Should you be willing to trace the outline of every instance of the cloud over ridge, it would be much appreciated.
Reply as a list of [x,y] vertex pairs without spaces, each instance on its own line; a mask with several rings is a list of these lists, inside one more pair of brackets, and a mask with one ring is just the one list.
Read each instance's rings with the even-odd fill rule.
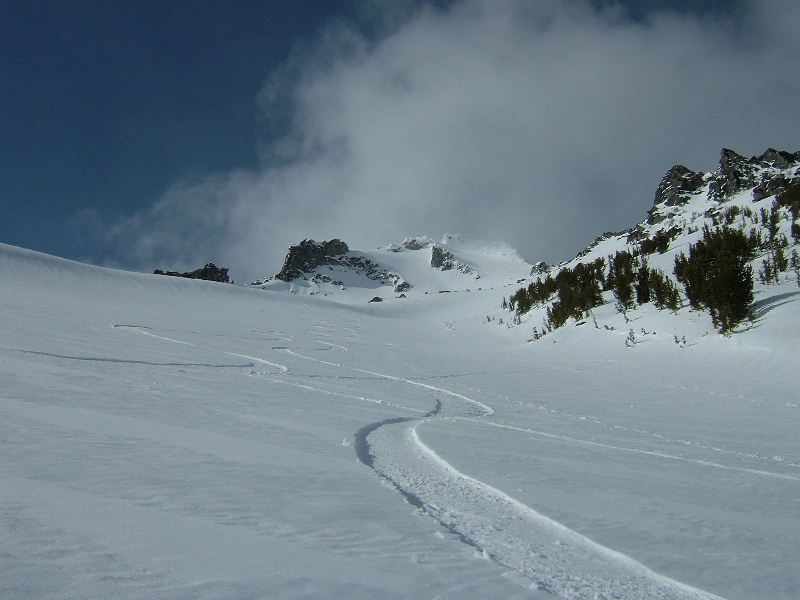
[[794,75],[800,54],[796,41],[800,9],[794,1],[744,1],[736,14],[654,12],[635,20],[615,3],[600,9],[586,1],[460,0],[443,9],[422,5],[380,36],[371,38],[343,21],[331,25],[315,44],[298,51],[265,85],[262,102],[266,123],[283,135],[263,141],[261,169],[217,174],[196,181],[178,183],[152,206],[118,223],[97,225],[113,252],[104,259],[144,269],[156,267],[187,268],[213,258],[230,266],[235,279],[253,278],[276,269],[287,246],[303,238],[343,237],[352,247],[369,247],[415,235],[455,232],[470,237],[508,243],[530,260],[567,259],[602,231],[625,228],[642,219],[662,174],[678,161],[696,169],[712,169],[723,145],[752,155],[772,146],[800,149],[799,82]]

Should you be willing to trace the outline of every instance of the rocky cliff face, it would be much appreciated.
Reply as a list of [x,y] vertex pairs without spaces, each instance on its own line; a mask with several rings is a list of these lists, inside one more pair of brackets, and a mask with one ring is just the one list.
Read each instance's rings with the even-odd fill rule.
[[682,165],[676,165],[671,168],[663,178],[656,191],[654,204],[664,204],[668,206],[674,206],[685,204],[691,194],[697,193],[703,185],[704,181],[703,173],[694,171]]
[[747,158],[729,149],[723,149],[721,153],[720,168],[710,176],[709,197],[719,201],[723,201],[735,193],[748,188],[754,188],[754,199],[758,200],[783,191],[796,180],[778,173],[800,164],[800,153],[791,153],[770,148],[761,155]]
[[437,245],[433,245],[431,249],[431,267],[442,271],[457,270],[466,274],[473,274],[469,266],[459,261],[453,253]]
[[682,165],[676,165],[668,171],[657,188],[653,206],[648,213],[647,225],[653,225],[662,221],[672,213],[670,207],[677,207],[687,203],[692,196],[706,194],[707,198],[718,203],[724,202],[733,195],[743,190],[752,189],[753,200],[757,201],[782,192],[795,183],[800,182],[800,152],[793,153],[771,148],[759,156],[748,158],[730,149],[724,148],[721,152],[719,169],[710,173],[695,172]]
[[290,247],[284,261],[284,265],[275,278],[286,282],[303,277],[307,273],[320,266],[334,264],[340,264],[343,256],[349,251],[347,244],[338,239],[323,242],[319,243],[313,240],[306,239],[295,245]]
[[[392,272],[359,253],[351,252],[347,244],[339,239],[320,242],[307,239],[290,247],[281,270],[273,279],[289,282],[300,280],[310,281],[318,284],[325,283],[342,286],[343,282],[336,279],[335,271],[331,270],[330,274],[317,272],[322,267],[340,267],[363,276],[382,285],[393,285],[396,293],[408,290],[411,286],[400,275]],[[251,285],[263,285],[267,280],[254,281]]]

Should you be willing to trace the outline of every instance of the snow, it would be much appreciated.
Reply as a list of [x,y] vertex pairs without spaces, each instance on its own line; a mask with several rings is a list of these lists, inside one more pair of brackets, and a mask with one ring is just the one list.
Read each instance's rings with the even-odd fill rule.
[[[800,290],[793,281],[757,288],[757,321],[728,338],[716,334],[704,313],[673,314],[642,308],[621,316],[609,305],[596,310],[597,321],[614,329],[573,324],[528,344],[532,322],[518,328],[499,325],[500,302],[530,270],[513,252],[454,240],[447,247],[481,276],[430,269],[430,249],[369,252],[414,285],[407,298],[367,304],[375,289],[347,289],[311,295],[109,270],[0,244],[0,598],[144,598],[447,598],[794,599],[800,586],[800,453],[796,366]],[[631,329],[638,343],[625,345]]]

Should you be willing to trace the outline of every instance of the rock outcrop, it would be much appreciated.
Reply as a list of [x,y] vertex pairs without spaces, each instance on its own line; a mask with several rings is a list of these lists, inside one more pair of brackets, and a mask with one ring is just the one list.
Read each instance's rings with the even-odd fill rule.
[[203,268],[190,272],[183,272],[163,271],[158,269],[154,270],[154,274],[194,279],[198,279],[218,282],[229,283],[228,268],[224,267],[218,267],[212,263],[207,263]]
[[458,260],[454,254],[438,245],[434,244],[431,248],[431,267],[442,271],[457,270],[465,274],[471,274],[472,272],[469,266]]
[[349,250],[347,244],[338,239],[318,243],[312,239],[305,239],[298,244],[290,247],[281,270],[274,278],[287,282],[298,278],[320,266],[334,264],[340,264],[342,258]]
[[[781,173],[771,174],[767,171],[762,170],[758,183],[753,190],[753,199],[757,201],[770,196],[781,193],[796,183],[800,182],[800,174],[796,169],[793,177],[787,177]],[[800,152],[792,153],[770,148],[760,156],[753,159],[762,167],[781,171],[785,171],[794,166],[800,166]]]
[[[384,285],[393,285],[395,293],[406,291],[412,286],[399,275],[390,271],[359,253],[350,251],[346,243],[338,239],[320,242],[308,239],[290,247],[281,270],[274,278],[286,282],[302,279],[318,284],[325,283],[343,287],[343,281],[336,279],[327,273],[319,273],[318,268],[328,266],[333,272],[335,267],[343,268]],[[269,280],[254,281],[251,285],[262,285]]]
[[531,267],[530,276],[538,275],[542,275],[548,272],[550,267],[546,262],[542,261],[538,261]]
[[720,167],[713,176],[709,189],[709,197],[721,202],[727,197],[746,188],[751,188],[756,185],[755,176],[756,164],[752,161],[732,150],[723,148],[721,152]]
[[756,201],[783,191],[798,180],[798,176],[788,178],[775,171],[785,171],[796,165],[800,166],[800,152],[793,153],[769,148],[762,155],[752,157],[748,159],[730,149],[723,149],[721,154],[720,167],[711,180],[709,191],[710,197],[721,202],[737,192],[749,188],[753,188],[753,196]]
[[656,191],[654,202],[655,205],[662,204],[669,206],[678,206],[686,203],[690,195],[697,193],[702,188],[704,181],[704,173],[694,171],[682,165],[675,165],[665,174]]
[[[668,171],[657,188],[653,206],[648,212],[647,225],[654,225],[663,221],[676,211],[670,209],[687,203],[691,196],[704,192],[707,186],[708,198],[721,204],[733,195],[743,190],[752,189],[753,200],[757,201],[782,192],[792,185],[800,181],[800,152],[793,153],[769,148],[762,155],[748,158],[732,150],[724,148],[721,152],[719,169],[711,173],[695,172],[682,165],[676,165]],[[797,167],[792,174],[791,167]],[[638,234],[634,230],[633,237]]]

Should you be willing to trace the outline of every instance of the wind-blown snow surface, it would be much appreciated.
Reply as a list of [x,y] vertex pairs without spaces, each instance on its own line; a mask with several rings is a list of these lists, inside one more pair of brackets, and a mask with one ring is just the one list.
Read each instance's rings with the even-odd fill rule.
[[625,331],[573,326],[528,345],[522,328],[505,329],[486,317],[515,286],[357,303],[102,269],[0,244],[0,598],[549,598],[789,599],[798,597],[800,540],[800,402],[797,395],[798,289],[787,286],[760,300],[757,326],[728,340],[689,326],[685,348],[663,335],[645,334],[633,348],[625,347]]

